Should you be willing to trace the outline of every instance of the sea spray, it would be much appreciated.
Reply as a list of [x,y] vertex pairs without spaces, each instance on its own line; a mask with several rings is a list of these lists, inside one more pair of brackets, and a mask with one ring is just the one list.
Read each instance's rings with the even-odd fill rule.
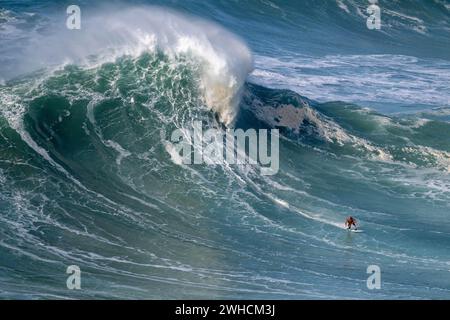
[[72,64],[83,65],[87,67],[97,67],[107,62],[113,62],[124,56],[138,57],[144,53],[159,51],[176,61],[180,55],[189,56],[201,64],[201,85],[206,106],[218,114],[219,120],[227,126],[232,126],[239,111],[238,108],[243,86],[248,74],[253,70],[253,60],[251,52],[241,39],[216,24],[194,17],[156,6],[141,6],[118,11],[111,7],[83,16],[83,29],[75,31],[64,28],[51,35],[38,36],[25,52],[20,69],[22,73],[44,67]]

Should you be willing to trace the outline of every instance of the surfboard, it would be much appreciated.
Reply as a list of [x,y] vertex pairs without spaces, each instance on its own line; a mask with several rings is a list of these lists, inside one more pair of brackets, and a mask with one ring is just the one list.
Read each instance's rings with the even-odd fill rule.
[[348,231],[356,233],[361,233],[364,231],[360,229],[347,229]]

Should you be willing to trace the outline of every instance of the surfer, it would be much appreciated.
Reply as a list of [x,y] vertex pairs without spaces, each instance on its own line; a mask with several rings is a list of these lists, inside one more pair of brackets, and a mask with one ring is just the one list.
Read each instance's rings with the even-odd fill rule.
[[345,224],[345,226],[350,230],[353,225],[355,228],[355,230],[357,230],[356,221],[352,216],[350,216],[346,219]]

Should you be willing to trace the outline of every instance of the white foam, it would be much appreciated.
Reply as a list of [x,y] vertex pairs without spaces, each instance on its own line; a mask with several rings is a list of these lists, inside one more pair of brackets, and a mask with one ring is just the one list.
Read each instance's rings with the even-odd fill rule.
[[144,6],[119,10],[110,9],[92,15],[84,14],[82,29],[78,31],[62,30],[55,34],[36,38],[22,60],[21,66],[23,71],[28,71],[41,67],[71,63],[86,65],[93,67],[106,62],[111,62],[124,55],[136,57],[145,52],[160,50],[171,58],[176,58],[181,55],[190,56],[201,64],[201,82],[207,106],[216,112],[225,125],[232,125],[237,114],[241,91],[247,76],[253,67],[253,60],[251,52],[242,40],[214,23],[208,22],[195,17],[184,15],[164,8],[149,6]]
[[116,160],[117,165],[121,165],[122,160],[127,157],[131,156],[131,152],[130,152],[122,147],[120,144],[112,140],[107,140],[106,139],[105,144],[113,149],[119,154]]
[[346,13],[350,14],[350,12],[348,6],[341,0],[337,0],[337,4],[339,7],[340,8],[346,12]]
[[424,60],[413,57],[398,55],[331,55],[320,57],[294,55],[277,57],[255,56],[255,69],[250,78],[252,82],[274,88],[289,89],[320,102],[337,101],[345,101],[357,103],[373,102],[378,103],[392,103],[404,105],[421,104],[441,107],[450,105],[450,75],[448,71],[450,64],[445,61],[438,61]]

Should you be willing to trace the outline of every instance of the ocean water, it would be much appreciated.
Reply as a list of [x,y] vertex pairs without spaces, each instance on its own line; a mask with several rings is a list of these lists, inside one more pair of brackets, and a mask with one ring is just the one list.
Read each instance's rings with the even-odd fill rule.
[[[276,0],[176,1],[77,1],[82,11],[81,30],[68,30],[65,26],[69,1],[3,0],[0,4],[0,298],[27,299],[76,298],[127,299],[450,299],[450,2],[446,0],[378,1],[382,11],[382,30],[369,30],[366,26],[368,0],[312,1]],[[196,120],[209,128],[280,129],[279,172],[271,176],[260,175],[259,165],[180,165],[161,138],[161,130],[190,129]],[[81,267],[81,290],[68,290],[66,268],[72,264]],[[381,269],[381,289],[369,290],[367,268],[373,264]],[[342,225],[349,214],[357,218],[363,233],[349,233]]]

